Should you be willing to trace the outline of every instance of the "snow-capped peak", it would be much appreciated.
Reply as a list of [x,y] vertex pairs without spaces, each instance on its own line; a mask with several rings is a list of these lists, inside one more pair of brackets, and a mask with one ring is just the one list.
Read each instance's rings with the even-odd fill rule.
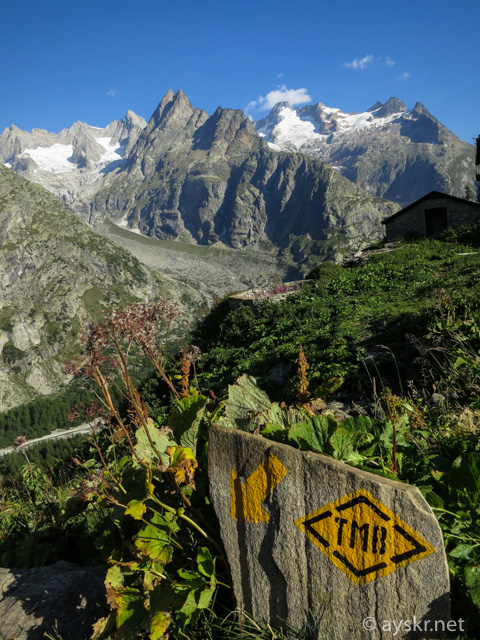
[[378,130],[393,122],[406,113],[406,106],[394,97],[383,105],[379,103],[369,110],[361,113],[346,113],[337,108],[330,108],[321,103],[294,109],[287,103],[277,103],[267,117],[255,123],[257,131],[269,144],[271,148],[289,150],[293,147],[297,150],[312,149],[326,143],[327,137],[345,134],[358,130],[372,128]]

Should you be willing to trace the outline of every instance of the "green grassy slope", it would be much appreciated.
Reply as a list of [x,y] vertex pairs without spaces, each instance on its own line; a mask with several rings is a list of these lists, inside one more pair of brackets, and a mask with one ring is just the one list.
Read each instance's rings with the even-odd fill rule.
[[[231,311],[225,301],[208,315],[196,330],[192,340],[202,349],[201,382],[220,393],[240,374],[246,372],[256,376],[269,392],[282,397],[286,392],[291,398],[295,388],[298,350],[301,343],[310,366],[309,377],[312,389],[331,377],[338,376],[345,378],[347,390],[370,383],[370,377],[385,378],[386,384],[395,384],[398,378],[394,361],[387,347],[394,353],[404,378],[414,374],[412,359],[417,353],[410,335],[420,338],[425,333],[442,294],[476,302],[479,291],[480,254],[476,237],[471,231],[465,235],[456,234],[439,241],[421,240],[399,244],[394,251],[375,255],[365,263],[352,268],[320,267],[316,286],[288,299],[280,304],[267,301],[254,309],[245,306]],[[286,372],[285,379],[279,384],[268,378],[274,366]]]

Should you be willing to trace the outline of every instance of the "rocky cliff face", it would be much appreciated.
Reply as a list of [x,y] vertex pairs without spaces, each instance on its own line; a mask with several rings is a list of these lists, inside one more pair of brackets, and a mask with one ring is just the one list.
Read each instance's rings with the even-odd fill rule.
[[182,239],[204,244],[222,243],[237,248],[256,246],[262,243],[291,252],[300,262],[309,251],[324,255],[341,247],[356,248],[381,235],[381,219],[397,209],[395,205],[365,193],[322,162],[305,155],[273,152],[255,131],[251,123],[240,110],[218,109],[212,116],[192,107],[185,95],[180,91],[176,94],[168,92],[138,139],[125,166],[110,174],[108,182],[96,196],[92,206],[90,221],[93,225],[106,216],[138,230],[143,234],[163,239]]
[[130,254],[91,232],[87,226],[45,189],[29,182],[0,165],[0,411],[20,404],[36,395],[52,392],[64,379],[64,362],[73,355],[78,346],[77,335],[81,327],[99,318],[103,309],[168,292],[159,277],[150,275]]
[[320,103],[293,110],[288,103],[278,103],[267,117],[255,123],[256,129],[272,149],[305,153],[328,162],[340,173],[370,193],[395,201],[404,206],[421,197],[433,189],[463,197],[466,184],[472,185],[474,180],[473,147],[460,140],[448,130],[419,102],[409,111],[405,104],[396,98],[391,98],[384,104],[378,102],[365,112],[348,114]]

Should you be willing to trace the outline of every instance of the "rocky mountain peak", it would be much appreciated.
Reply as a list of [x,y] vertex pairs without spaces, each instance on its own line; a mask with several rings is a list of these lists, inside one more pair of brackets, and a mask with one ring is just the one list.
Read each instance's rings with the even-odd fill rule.
[[379,101],[377,101],[374,105],[367,110],[367,112],[371,112],[375,111],[383,106],[383,104]]
[[282,110],[286,108],[292,110],[292,108],[289,102],[287,101],[282,101],[277,103],[276,103],[272,110],[271,110],[270,114],[272,117],[276,117]]
[[118,145],[123,148],[123,157],[126,158],[134,146],[139,136],[147,125],[146,121],[129,109],[126,114],[124,119],[112,122],[105,130],[107,136],[111,136],[111,145]]
[[164,117],[166,113],[171,106],[174,96],[172,89],[168,89],[161,101],[152,115],[150,122],[154,121],[156,123],[160,122]]
[[259,137],[250,121],[244,114],[242,110],[226,109],[218,107],[213,115],[197,130],[194,140],[194,148],[209,149],[211,153],[226,154],[227,152],[232,153],[243,153],[259,143]]
[[[405,112],[407,108],[404,102],[394,97],[390,97],[383,105],[377,102],[375,106],[379,104],[381,106],[376,108],[373,114],[375,118],[384,118],[397,113]],[[375,109],[373,107],[368,111],[372,111]]]
[[411,111],[412,115],[423,115],[427,116],[432,117],[429,111],[428,110],[421,102],[417,101],[414,107]]
[[181,89],[175,94],[169,89],[158,106],[151,118],[149,124],[150,128],[152,128],[152,123],[155,127],[161,124],[165,124],[168,120],[170,123],[182,120],[187,120],[195,111],[188,99]]
[[[472,180],[472,146],[459,140],[435,119],[421,103],[417,103],[413,109],[408,109],[403,101],[392,96],[385,103],[377,102],[365,112],[350,113],[318,103],[309,105],[289,111],[277,107],[275,111],[278,115],[275,122],[272,112],[265,118],[253,124],[268,146],[277,151],[298,152],[308,154],[327,162],[343,175],[371,193],[396,201],[404,206],[432,190],[438,190],[460,196],[464,195],[464,184]],[[406,162],[400,162],[399,158],[407,158]],[[452,172],[453,165],[459,168]],[[425,144],[431,145],[427,150]]]
[[283,101],[275,104],[275,105],[266,117],[256,122],[255,127],[258,132],[268,135],[273,128],[283,120],[286,109],[293,113],[293,110],[288,101]]
[[132,110],[128,110],[125,116],[124,121],[127,126],[131,128],[137,126],[142,128],[146,126],[146,122],[144,118],[138,115],[134,112]]

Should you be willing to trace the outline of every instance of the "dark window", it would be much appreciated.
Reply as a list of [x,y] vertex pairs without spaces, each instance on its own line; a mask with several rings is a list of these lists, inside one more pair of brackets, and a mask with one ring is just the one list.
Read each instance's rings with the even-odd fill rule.
[[447,207],[440,207],[432,209],[425,210],[425,221],[426,237],[438,237],[443,230],[447,228],[448,224]]

